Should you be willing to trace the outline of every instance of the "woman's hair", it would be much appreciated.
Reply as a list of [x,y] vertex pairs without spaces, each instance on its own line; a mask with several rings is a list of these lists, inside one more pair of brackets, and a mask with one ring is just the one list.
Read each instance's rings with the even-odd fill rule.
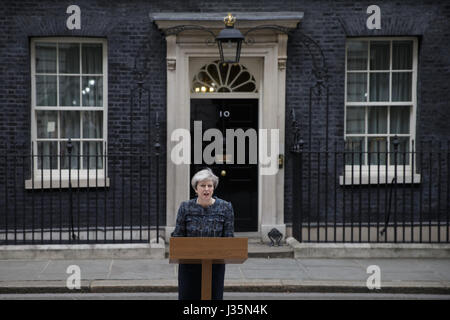
[[216,189],[218,185],[219,181],[219,178],[215,175],[214,174],[211,169],[207,168],[197,172],[192,178],[191,183],[191,185],[195,191],[198,183],[198,182],[206,180],[211,180],[213,183],[214,189]]

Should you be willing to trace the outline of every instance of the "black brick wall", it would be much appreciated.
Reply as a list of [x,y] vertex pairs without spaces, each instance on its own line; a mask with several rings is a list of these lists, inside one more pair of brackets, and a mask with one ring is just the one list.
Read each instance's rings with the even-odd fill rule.
[[[165,39],[149,19],[149,12],[179,12],[300,11],[304,12],[304,19],[301,23],[300,30],[318,42],[324,52],[329,70],[329,145],[343,141],[344,111],[345,43],[346,37],[363,36],[417,36],[419,40],[419,64],[417,122],[417,140],[446,142],[450,135],[450,60],[450,4],[446,1],[376,1],[381,8],[382,29],[370,31],[366,27],[366,9],[374,1],[275,1],[271,0],[251,1],[229,1],[225,2],[213,0],[179,1],[95,1],[79,0],[75,2],[81,9],[82,30],[69,31],[66,27],[66,8],[73,2],[55,1],[3,1],[0,4],[0,145],[3,154],[12,149],[21,153],[28,153],[30,149],[30,37],[69,36],[104,37],[108,42],[108,148],[110,153],[128,152],[130,148],[130,90],[137,85],[132,70],[136,60],[138,68],[144,68],[147,74],[143,85],[151,91],[151,108],[150,123],[154,123],[154,112],[158,111],[161,124],[162,158],[160,172],[161,212],[165,212],[165,191],[166,87]],[[315,82],[311,72],[311,60],[300,40],[300,34],[297,30],[289,40],[286,89],[286,137],[290,141],[290,112],[293,108],[300,117],[302,137],[307,141],[310,129],[315,140],[325,138],[325,108],[324,103],[313,105],[312,125],[309,129],[309,88]],[[148,107],[145,103],[133,110],[133,146],[135,150],[148,151]],[[4,219],[5,202],[13,207],[13,175],[20,181],[20,174],[8,173],[9,195],[5,190],[5,173],[12,163],[6,168],[5,160],[1,158],[0,177],[2,182],[0,200],[1,219],[0,226],[13,223],[12,211],[8,209],[9,220]],[[285,220],[290,223],[292,215],[292,156],[286,151],[285,186]],[[29,208],[32,194],[23,190],[20,183],[16,185],[17,195],[17,208]],[[127,200],[134,191],[125,187],[118,190]],[[150,202],[148,211],[154,212],[155,203],[154,196]],[[84,190],[80,193],[90,197],[95,193]],[[41,202],[40,193],[35,193],[35,200]],[[155,177],[154,165],[149,175]],[[25,176],[30,170],[25,165]],[[119,158],[116,165],[122,165]],[[43,201],[43,208],[49,201]],[[52,192],[42,192],[48,196]]]
[[[416,36],[419,40],[416,141],[425,141],[424,146],[430,146],[432,140],[436,149],[440,141],[445,147],[450,136],[450,105],[449,101],[450,65],[449,47],[450,33],[449,29],[450,5],[444,1],[379,1],[375,3],[368,1],[315,1],[303,3],[305,17],[301,26],[302,31],[319,43],[325,55],[329,69],[329,144],[332,149],[336,141],[342,147],[344,126],[345,44],[346,37],[399,36]],[[289,137],[290,112],[293,108],[300,117],[302,136],[306,143],[304,149],[308,149],[309,129],[312,133],[312,149],[317,150],[319,139],[323,147],[325,140],[325,99],[319,104],[313,102],[311,118],[313,127],[309,128],[309,89],[311,85],[311,63],[303,47],[294,35],[289,41],[288,52],[286,105],[287,141]],[[310,180],[307,164],[304,171],[305,197],[305,221],[309,212],[312,223],[317,220],[317,215],[322,223],[325,218],[324,193],[324,176],[334,176],[332,159],[330,160],[328,174],[325,173],[323,153],[320,166],[323,178],[317,179],[317,154],[312,157],[312,175]],[[343,216],[343,189],[338,186],[337,221],[342,221],[344,215],[348,223],[354,213],[356,222],[360,213],[362,221],[368,221],[369,217],[367,205],[368,194],[371,193],[371,208],[376,206],[378,193],[375,188],[357,187],[346,189],[346,210]],[[422,184],[414,191],[423,193],[424,205],[430,198],[432,204],[423,219],[436,219],[438,194],[436,160],[436,155],[432,159],[434,180],[431,189],[428,188],[430,172],[429,153],[423,156],[422,173]],[[292,221],[292,167],[291,156],[287,153],[287,165],[285,175],[285,221]],[[367,30],[366,25],[366,8],[373,3],[379,5],[381,10],[381,30]],[[332,221],[334,213],[333,196],[333,188],[329,185],[328,198],[328,220]],[[383,187],[380,195],[381,221],[384,221],[384,203],[388,201],[389,192]],[[399,194],[402,203],[405,197],[405,208],[401,202],[399,211],[410,213],[408,192]],[[441,206],[447,206],[445,190],[439,190],[441,194]],[[441,173],[442,177],[447,177],[447,168],[443,162]],[[338,176],[341,171],[342,162],[338,156]],[[353,193],[353,214],[351,210],[351,193]],[[308,190],[313,190],[310,205]],[[417,218],[418,210],[414,210],[414,217]],[[334,185],[334,180],[330,178],[329,184]],[[361,195],[362,207],[358,207]],[[321,198],[316,197],[320,189]],[[420,206],[417,201],[413,206]],[[372,217],[376,210],[371,210]],[[318,190],[317,183],[322,184]],[[304,160],[310,160],[307,155]]]

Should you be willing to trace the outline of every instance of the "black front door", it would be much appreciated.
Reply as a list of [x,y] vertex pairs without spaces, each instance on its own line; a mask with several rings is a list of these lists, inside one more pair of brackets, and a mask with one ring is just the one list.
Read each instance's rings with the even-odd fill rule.
[[[234,139],[234,162],[230,164],[231,154],[226,147],[226,129],[242,129],[244,132],[258,134],[258,99],[191,99],[191,177],[202,168],[209,167],[219,178],[219,184],[215,192],[216,196],[232,203],[235,216],[235,231],[240,232],[257,231],[258,217],[258,168],[257,161],[258,157],[257,146],[257,141],[249,142],[250,138],[245,139],[245,151],[245,160],[243,164],[238,164],[238,139]],[[202,132],[201,137],[206,130],[214,128],[220,130],[223,137],[223,155],[213,153],[215,161],[213,164],[206,164],[204,157],[197,156],[201,163],[194,163],[195,143],[199,143],[198,138],[195,142],[194,129],[194,121],[201,121]],[[201,152],[210,145],[208,150],[212,150],[211,144],[216,140],[212,137],[211,141],[202,141]],[[191,189],[191,197],[195,197],[195,192]]]

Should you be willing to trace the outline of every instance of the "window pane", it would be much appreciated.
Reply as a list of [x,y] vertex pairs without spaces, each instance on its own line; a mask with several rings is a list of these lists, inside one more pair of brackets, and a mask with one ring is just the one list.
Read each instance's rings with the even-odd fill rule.
[[371,134],[378,134],[387,133],[387,107],[369,107],[368,110],[368,133]]
[[37,129],[37,138],[57,138],[58,134],[57,117],[57,111],[36,111]]
[[86,169],[88,168],[88,161],[89,163],[89,169],[103,169],[103,150],[102,146],[103,142],[83,142],[83,168]]
[[390,165],[396,165],[394,164],[401,165],[408,165],[409,163],[409,137],[398,137],[399,143],[397,151],[397,153],[394,152],[394,148],[393,143],[394,137],[390,137]]
[[99,106],[99,107],[103,106],[103,82],[102,84],[103,78],[101,77],[89,76],[87,77],[83,76],[82,89],[83,106]]
[[102,44],[82,44],[82,69],[84,74],[100,74],[103,72],[102,63],[103,62],[102,55]]
[[56,73],[56,44],[52,43],[36,43],[35,47],[36,51],[35,50],[36,58],[36,73]]
[[[241,65],[231,65],[230,69],[229,78],[228,84],[229,83],[235,79],[241,71]],[[245,70],[244,67],[243,70]],[[209,71],[209,68],[208,69]]]
[[390,112],[390,134],[410,134],[410,112],[411,108],[408,106],[392,106]]
[[[346,145],[345,149],[347,153],[345,159],[346,157],[346,165],[356,165],[365,164],[365,156],[363,152],[364,152],[365,148],[365,141],[364,137],[347,137],[346,141]],[[352,159],[353,156],[353,161]]]
[[370,70],[390,70],[390,41],[371,41],[370,46]]
[[219,63],[219,69],[220,73],[221,81],[223,85],[226,85],[227,81],[227,76],[228,72],[229,64]]
[[58,142],[37,142],[38,151],[37,158],[38,165],[38,169],[57,169],[58,167],[58,162],[59,160],[57,156],[58,152],[57,146]]
[[60,43],[59,46],[59,73],[80,73],[79,63],[80,64],[79,54],[80,54],[79,44],[75,43]]
[[411,98],[412,84],[412,72],[396,72],[392,74],[392,101],[411,101],[412,97]]
[[367,73],[347,73],[347,102],[356,102],[367,101]]
[[229,78],[229,84],[233,89],[238,86],[243,84],[251,80],[251,76],[249,73],[244,71],[245,72],[240,73],[240,74],[237,78],[233,79]]
[[371,73],[370,76],[370,100],[371,102],[378,101],[389,101],[389,73]]
[[347,107],[347,111],[346,118],[347,118],[346,125],[346,130],[347,134],[364,134],[365,132],[365,107]]
[[[216,64],[209,64],[207,68],[208,72],[211,76],[214,81],[218,84],[220,84],[219,76],[218,73],[218,69]],[[233,66],[231,72],[235,71],[234,77],[240,69],[238,65],[237,66]]]
[[60,106],[80,106],[80,78],[76,76],[59,76],[59,96]]
[[[218,89],[217,92],[225,92],[223,93],[227,92],[231,92],[229,88],[225,87],[222,87]],[[200,89],[203,90],[203,87]]]
[[236,56],[238,47],[238,42],[227,40],[227,42],[225,43],[219,42],[219,49],[223,55],[223,58],[225,62],[234,61],[236,60]]
[[197,75],[197,79],[205,84],[210,87],[212,87],[213,81],[210,77],[206,71],[200,71]]
[[61,112],[61,138],[80,138],[80,112],[78,111],[63,111],[65,112]]
[[69,159],[69,153],[67,147],[67,141],[64,141],[60,143],[61,153],[61,169],[69,169],[69,163],[71,169],[77,169],[79,168],[79,164],[78,160],[80,155],[80,142],[76,141],[72,141],[72,146],[73,146],[71,154],[71,156]]
[[246,83],[248,84],[241,85],[241,86],[237,88],[233,88],[233,91],[236,92],[255,92],[256,88],[255,84],[251,82]]
[[392,64],[393,64],[392,68],[395,70],[403,70],[412,69],[412,65],[413,57],[412,53],[413,49],[413,41],[393,41],[393,59]]
[[376,164],[385,165],[386,163],[386,159],[387,141],[385,137],[369,137],[368,140],[369,164],[372,165],[378,165]]
[[57,106],[57,93],[56,76],[36,76],[36,106]]
[[368,48],[368,41],[348,41],[347,62],[347,70],[367,70]]
[[103,112],[84,112],[83,115],[83,138],[102,138],[103,136]]

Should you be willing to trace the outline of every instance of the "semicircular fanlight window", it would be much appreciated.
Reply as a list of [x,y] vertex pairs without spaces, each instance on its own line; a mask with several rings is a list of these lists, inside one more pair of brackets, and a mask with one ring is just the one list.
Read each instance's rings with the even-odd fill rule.
[[255,77],[251,74],[246,67],[241,64],[223,64],[218,61],[213,61],[215,62],[203,66],[194,77],[192,84],[192,91],[193,93],[238,92],[256,93],[257,89]]

